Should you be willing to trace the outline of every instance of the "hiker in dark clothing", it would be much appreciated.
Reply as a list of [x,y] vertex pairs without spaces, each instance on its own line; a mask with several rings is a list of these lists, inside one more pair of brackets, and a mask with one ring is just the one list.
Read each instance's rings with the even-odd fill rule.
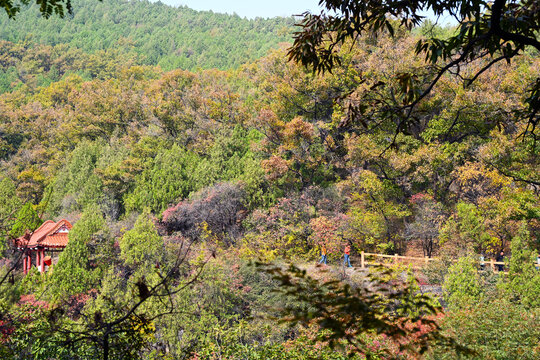
[[480,269],[481,271],[485,270],[485,257],[483,253],[480,256]]
[[[504,251],[501,251],[499,255],[497,256],[496,261],[497,262],[504,262]],[[499,264],[497,266],[499,272],[504,271],[504,264]]]

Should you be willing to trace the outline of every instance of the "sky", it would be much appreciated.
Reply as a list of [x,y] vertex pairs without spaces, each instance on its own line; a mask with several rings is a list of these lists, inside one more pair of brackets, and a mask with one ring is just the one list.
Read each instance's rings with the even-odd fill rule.
[[[319,0],[161,0],[163,3],[175,6],[184,5],[196,10],[211,10],[215,12],[232,14],[235,13],[242,17],[252,18],[259,17],[267,18],[278,16],[287,16],[298,15],[308,10],[314,13],[319,13],[322,8],[318,6]],[[438,21],[442,25],[448,23],[455,25],[455,21],[449,17],[444,17]],[[429,18],[434,21],[436,20],[432,12],[423,13]]]
[[210,10],[221,13],[235,13],[242,17],[254,18],[257,17],[263,17],[288,16],[300,14],[307,10],[314,12],[320,12],[318,5],[319,0],[161,0],[163,3],[174,6],[185,5],[196,10]]

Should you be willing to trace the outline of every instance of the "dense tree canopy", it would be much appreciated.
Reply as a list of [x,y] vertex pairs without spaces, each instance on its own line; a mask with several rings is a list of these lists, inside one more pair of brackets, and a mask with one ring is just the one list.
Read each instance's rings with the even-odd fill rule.
[[[450,33],[434,31],[426,26],[423,37],[416,41],[415,53],[426,57],[425,71],[398,72],[393,76],[398,82],[402,100],[391,109],[393,116],[399,123],[397,130],[407,132],[418,119],[417,110],[446,72],[450,72],[459,75],[465,87],[469,87],[474,81],[500,61],[510,62],[515,57],[531,52],[537,54],[540,49],[538,34],[540,27],[539,4],[537,0],[523,1],[505,0],[485,1],[481,0],[461,1],[434,1],[430,0],[408,1],[363,1],[321,0],[320,4],[325,8],[320,15],[305,13],[300,25],[302,29],[294,34],[295,41],[289,52],[289,57],[311,68],[317,72],[330,71],[343,61],[339,52],[342,45],[359,40],[360,36],[376,36],[385,32],[395,37],[402,28],[409,29],[421,25],[426,19],[425,10],[440,18],[449,16],[458,24]],[[528,126],[522,131],[532,134],[536,139],[540,107],[540,78],[536,77],[529,82],[527,88],[526,108],[518,112],[517,116],[528,117]],[[366,116],[365,106],[355,106],[352,110],[353,116],[358,119]],[[480,62],[482,64],[470,72],[470,67]],[[383,86],[386,80],[380,79]]]
[[[531,134],[531,91],[540,73],[540,60],[534,48],[489,32],[494,4],[463,2],[324,2],[335,14],[307,15],[289,55],[310,56],[316,71],[287,59],[287,45],[265,52],[287,36],[275,33],[292,19],[252,20],[143,2],[74,2],[73,18],[36,21],[36,8],[18,14],[21,30],[0,22],[0,46],[0,224],[2,229],[0,271],[0,357],[8,359],[267,359],[368,359],[539,358],[539,273],[533,262],[540,249],[539,144]],[[19,270],[23,252],[10,240],[46,220],[65,218],[74,224],[65,251],[49,254],[52,264],[43,275],[33,267],[26,277]],[[454,16],[481,14],[450,28],[418,22],[421,4],[439,13],[454,9]],[[533,2],[505,2],[509,10],[501,15],[501,30],[531,38],[537,32],[509,19]],[[365,261],[374,262],[368,253],[382,253],[387,270],[358,268],[363,250]],[[485,43],[475,42],[467,56],[444,71],[445,67],[466,53],[466,42],[488,34]],[[491,270],[490,261],[503,251],[504,273]],[[345,246],[349,247],[353,270],[342,266]],[[395,254],[416,256],[409,269]],[[328,265],[315,265],[325,248]],[[22,27],[35,30],[34,37],[25,37]],[[247,47],[245,38],[256,39]]]
[[[0,13],[0,38],[24,46],[29,46],[28,42],[48,46],[38,55],[35,51],[15,53],[11,56],[39,58],[26,66],[39,66],[46,59],[59,57],[63,59],[49,69],[45,66],[44,73],[60,78],[63,73],[62,67],[69,66],[72,61],[77,62],[81,51],[94,56],[80,64],[76,71],[88,74],[105,70],[104,57],[122,64],[123,60],[146,65],[160,65],[164,70],[209,68],[230,69],[263,56],[281,42],[289,41],[294,18],[248,19],[233,15],[196,11],[183,6],[173,7],[160,2],[113,0],[76,0],[72,2],[72,13],[62,17],[54,16],[48,19],[38,17],[44,5],[56,4],[62,6],[65,2],[44,0],[27,8],[23,7],[14,20]],[[22,70],[8,67],[2,70],[10,72]]]

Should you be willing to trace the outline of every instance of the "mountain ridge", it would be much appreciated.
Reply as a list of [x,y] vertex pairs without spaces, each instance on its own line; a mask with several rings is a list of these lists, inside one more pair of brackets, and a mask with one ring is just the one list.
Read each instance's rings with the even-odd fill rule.
[[48,45],[65,44],[92,54],[100,50],[115,48],[137,56],[141,65],[160,65],[165,71],[177,68],[189,70],[216,68],[221,70],[232,69],[266,55],[270,49],[277,48],[280,43],[289,41],[295,18],[263,18],[249,19],[234,15],[216,13],[211,11],[197,11],[184,6],[174,7],[161,2],[112,0],[101,2],[90,0],[78,0],[73,2],[73,14],[62,19],[57,17],[46,20],[39,16],[38,6],[34,4],[19,13],[16,21],[9,20],[3,13],[0,17],[0,39],[17,43],[29,39],[37,44]]

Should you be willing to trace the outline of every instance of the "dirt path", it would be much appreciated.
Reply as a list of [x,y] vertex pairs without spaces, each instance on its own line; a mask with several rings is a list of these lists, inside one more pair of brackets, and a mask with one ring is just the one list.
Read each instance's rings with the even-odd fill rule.
[[[369,284],[366,276],[369,272],[369,268],[351,267],[352,268],[336,265],[322,265],[314,263],[305,263],[297,265],[300,269],[305,270],[308,275],[315,279],[322,281],[326,281],[334,279],[347,279],[358,285],[363,284],[369,286]],[[442,290],[442,286],[438,285],[419,285],[421,293],[429,293],[438,298],[442,298],[443,291]],[[404,271],[402,275],[403,280],[406,280],[407,275]]]

